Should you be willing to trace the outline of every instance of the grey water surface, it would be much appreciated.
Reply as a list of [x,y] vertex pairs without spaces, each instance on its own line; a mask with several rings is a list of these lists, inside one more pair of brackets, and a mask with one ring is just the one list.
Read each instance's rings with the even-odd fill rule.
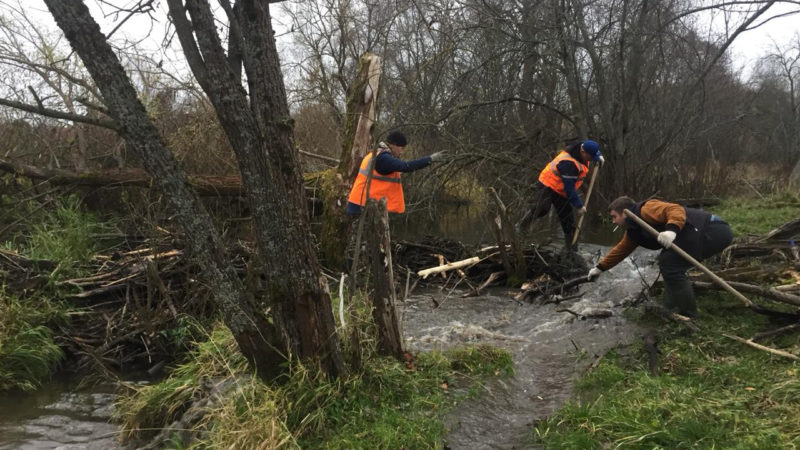
[[[463,291],[431,290],[411,296],[404,305],[403,324],[407,348],[413,351],[449,348],[466,345],[488,344],[507,349],[512,353],[516,374],[512,377],[490,379],[478,396],[461,404],[448,416],[449,434],[446,440],[447,447],[454,449],[508,449],[533,448],[531,436],[535,422],[556,412],[571,396],[574,379],[608,350],[630,343],[644,333],[623,316],[624,305],[638,297],[644,286],[652,283],[659,272],[653,264],[656,252],[637,250],[632,256],[601,276],[598,281],[579,286],[580,297],[553,306],[514,301],[511,292],[500,289],[478,297],[460,298]],[[591,262],[596,262],[598,251],[604,253],[608,248],[582,244],[583,255]],[[582,319],[559,309],[568,309],[580,315],[590,315],[592,311],[603,310],[611,313],[611,317]]]
[[40,450],[47,449],[70,450],[104,450],[116,448],[118,427],[109,422],[113,409],[113,403],[116,395],[112,386],[95,386],[84,389],[78,389],[75,384],[61,380],[55,380],[33,393],[0,393],[0,450]]

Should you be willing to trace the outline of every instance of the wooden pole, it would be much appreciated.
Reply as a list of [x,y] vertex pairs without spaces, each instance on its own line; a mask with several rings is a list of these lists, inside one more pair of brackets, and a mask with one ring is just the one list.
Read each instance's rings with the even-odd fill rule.
[[[713,282],[717,284],[743,302],[747,307],[752,307],[753,303],[746,297],[721,278],[715,274],[705,266],[676,245],[672,244],[670,248],[711,278]],[[646,230],[655,237],[660,233],[639,217],[626,208],[623,213],[628,217],[635,221]]]
[[[588,205],[599,170],[601,166],[597,164],[591,176],[589,188],[587,192],[586,199],[584,203],[584,208]],[[573,237],[572,244],[573,246],[577,243],[582,225],[585,215],[585,214],[579,218]]]
[[386,207],[386,199],[382,198],[379,202],[369,198],[362,213],[368,222],[369,237],[367,244],[370,264],[372,271],[374,285],[373,296],[373,316],[378,332],[378,347],[381,354],[401,358],[403,353],[402,342],[402,329],[397,317],[396,307],[397,303],[391,254],[391,243],[388,214]]
[[440,273],[445,272],[456,269],[467,267],[473,265],[481,261],[480,257],[472,257],[467,259],[466,259],[441,265],[436,267],[425,269],[418,271],[417,275],[424,279],[428,276],[432,274]]

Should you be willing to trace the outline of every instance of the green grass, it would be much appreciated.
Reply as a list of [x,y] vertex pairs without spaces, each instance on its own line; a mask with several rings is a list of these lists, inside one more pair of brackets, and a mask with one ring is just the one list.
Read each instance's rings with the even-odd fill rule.
[[33,224],[26,240],[23,251],[32,259],[50,260],[57,263],[57,267],[51,274],[51,279],[66,276],[78,275],[99,249],[99,244],[95,235],[112,226],[110,223],[102,222],[92,214],[83,209],[79,199],[75,196],[70,196],[61,199],[56,203],[56,207],[48,210],[40,220]]
[[[698,322],[704,331],[687,335],[681,325],[659,322],[644,323],[660,334],[660,373],[651,377],[648,368],[648,356],[642,347],[608,354],[598,366],[577,383],[577,397],[565,406],[558,414],[537,424],[533,430],[533,442],[545,448],[595,449],[616,448],[659,449],[687,448],[766,449],[798,448],[800,441],[800,363],[748,347],[721,335],[725,333],[748,338],[761,331],[777,328],[781,325],[744,309],[728,294],[710,293],[699,297],[700,316]],[[796,193],[785,193],[764,199],[732,199],[710,209],[730,223],[736,235],[765,233],[800,216],[800,199]],[[759,343],[796,354],[800,352],[796,333]],[[630,319],[643,320],[635,311],[628,311]],[[781,309],[773,303],[768,308]]]
[[[95,216],[86,212],[76,195],[39,203],[28,201],[17,202],[13,208],[6,212],[9,220],[17,222],[19,229],[27,231],[15,235],[2,244],[4,249],[15,251],[34,261],[46,260],[53,263],[32,268],[34,274],[45,274],[49,283],[34,292],[6,292],[5,287],[0,292],[0,390],[35,390],[54,373],[63,357],[63,352],[54,341],[53,330],[58,324],[67,324],[67,305],[53,300],[63,297],[63,291],[53,283],[61,278],[81,275],[100,245],[95,235],[114,226],[111,222],[99,222]],[[25,274],[14,273],[6,276],[19,278]],[[4,196],[3,202],[10,200]]]
[[762,235],[781,225],[800,217],[800,193],[788,192],[777,194],[764,198],[737,198],[725,200],[721,204],[708,209],[730,223],[735,235],[740,236],[749,234]]
[[449,384],[456,381],[468,385],[486,377],[505,376],[513,373],[510,355],[504,351],[487,347],[466,348],[444,353],[419,354],[413,361],[402,362],[389,358],[370,355],[359,372],[346,378],[331,380],[299,363],[292,364],[284,381],[276,385],[268,385],[252,377],[229,332],[219,325],[207,341],[198,345],[188,362],[178,367],[166,380],[150,386],[136,387],[120,401],[116,410],[117,420],[121,422],[124,436],[131,438],[140,430],[159,429],[177,419],[211,382],[226,380],[236,386],[194,428],[205,431],[201,439],[193,442],[181,442],[177,436],[173,444],[179,448],[314,448],[337,449],[362,448],[440,448],[444,435],[443,414],[468,394],[455,394]]
[[[712,294],[700,300],[701,313],[700,322],[705,331],[686,336],[678,324],[656,324],[662,337],[659,376],[652,376],[648,373],[646,352],[637,348],[629,354],[609,354],[599,366],[585,376],[577,386],[579,396],[557,415],[538,424],[534,430],[535,440],[546,448],[671,448],[701,448],[762,449],[795,448],[800,445],[800,366],[795,362],[756,350],[722,336],[722,332],[748,338],[757,332],[778,327],[764,318],[735,307],[737,303],[726,295]],[[799,353],[796,336],[761,343]]]
[[28,298],[23,301],[5,294],[5,290],[0,290],[0,390],[20,390],[29,391],[37,388],[50,377],[63,357],[63,353],[53,339],[53,334],[48,325],[65,320],[64,310],[58,305],[43,299]]

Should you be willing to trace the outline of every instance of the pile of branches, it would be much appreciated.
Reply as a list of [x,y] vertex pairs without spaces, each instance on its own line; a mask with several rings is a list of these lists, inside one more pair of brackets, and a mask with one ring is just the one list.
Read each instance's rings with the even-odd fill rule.
[[[70,304],[69,323],[63,326],[57,339],[69,356],[67,369],[79,372],[100,368],[126,372],[144,370],[154,373],[173,358],[183,341],[170,333],[196,331],[185,319],[190,316],[196,319],[212,318],[215,314],[206,290],[197,276],[198,270],[186,257],[175,241],[167,240],[148,243],[136,249],[93,256],[91,276],[54,281],[50,281],[50,275],[57,266],[56,262],[28,259],[14,252],[4,251],[0,254],[0,270],[6,281],[7,292],[23,299],[37,292],[52,292]],[[244,256],[238,253],[234,260],[238,270],[244,271]]]
[[[745,294],[753,294],[759,297],[791,305],[794,309],[800,306],[800,256],[793,254],[798,250],[789,244],[794,240],[800,240],[800,218],[789,222],[763,236],[746,236],[738,239],[724,251],[721,257],[723,268],[715,273],[736,289]],[[699,288],[715,288],[708,276],[699,273],[691,275],[695,286]]]
[[758,258],[762,261],[788,263],[794,262],[795,267],[797,263],[790,247],[791,240],[800,241],[800,219],[795,219],[761,236],[745,236],[739,239],[722,253],[727,266],[735,264],[735,260],[746,260],[752,258]]
[[[499,246],[494,245],[477,248],[470,248],[458,242],[446,239],[427,236],[421,242],[399,241],[394,243],[394,263],[401,270],[415,277],[422,277],[424,282],[445,283],[454,278],[466,285],[468,291],[467,295],[474,296],[479,295],[487,287],[507,284],[509,280],[502,258]],[[583,261],[577,262],[578,255],[574,253],[566,253],[559,247],[529,245],[523,249],[526,271],[526,279],[536,281],[524,283],[522,288],[523,294],[518,299],[532,299],[538,293],[560,289],[569,280],[582,275],[584,279],[586,271]]]

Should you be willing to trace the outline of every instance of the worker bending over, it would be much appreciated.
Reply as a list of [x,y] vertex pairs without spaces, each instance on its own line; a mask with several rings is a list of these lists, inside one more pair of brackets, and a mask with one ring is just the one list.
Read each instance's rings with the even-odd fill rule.
[[586,214],[586,209],[576,189],[580,188],[589,170],[589,161],[604,162],[598,142],[591,140],[574,143],[564,150],[542,169],[534,186],[533,200],[530,206],[517,226],[518,230],[525,231],[533,221],[547,214],[552,206],[554,206],[564,233],[566,250],[572,250],[572,240],[576,227],[573,208],[581,215]]
[[[615,266],[634,251],[639,246],[653,250],[664,249],[658,257],[658,262],[665,285],[663,305],[668,310],[690,317],[696,316],[697,310],[693,288],[686,272],[692,265],[671,248],[674,244],[699,261],[718,254],[732,242],[733,234],[729,224],[717,216],[703,210],[684,207],[678,204],[652,199],[637,203],[629,197],[622,196],[616,199],[609,206],[610,215],[614,224],[625,229],[623,237],[600,261],[588,274],[589,281],[594,281],[602,272]],[[660,233],[656,237],[651,235],[631,218],[624,216],[625,208],[649,224]]]

